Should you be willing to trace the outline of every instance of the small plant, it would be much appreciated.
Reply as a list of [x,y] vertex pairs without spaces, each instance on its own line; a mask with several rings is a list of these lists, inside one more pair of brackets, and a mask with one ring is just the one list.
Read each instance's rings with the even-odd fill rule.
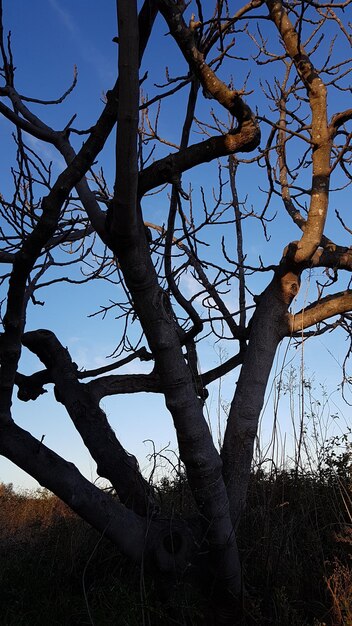
[[[338,559],[335,559],[333,572],[329,577],[326,582],[332,601],[331,615],[334,626],[352,626],[352,563],[348,565],[341,564]],[[352,551],[352,540],[350,537],[350,548]]]
[[322,453],[322,475],[329,480],[334,480],[339,479],[349,484],[352,484],[352,441],[351,437],[352,431],[349,427],[346,432],[340,435],[333,436],[326,441]]

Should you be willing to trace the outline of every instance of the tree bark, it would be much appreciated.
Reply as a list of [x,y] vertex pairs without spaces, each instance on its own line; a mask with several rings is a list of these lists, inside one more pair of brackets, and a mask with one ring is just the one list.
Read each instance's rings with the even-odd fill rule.
[[[167,406],[172,416],[178,440],[180,457],[185,465],[189,483],[203,521],[204,537],[209,545],[219,597],[238,598],[242,584],[240,563],[236,540],[231,521],[227,495],[222,476],[222,464],[203,415],[201,400],[197,397],[191,373],[185,361],[174,315],[168,295],[159,285],[146,237],[140,206],[137,200],[137,179],[135,175],[137,164],[136,134],[132,137],[131,124],[135,126],[138,107],[138,67],[135,54],[129,49],[129,33],[134,32],[136,25],[135,10],[127,0],[119,2],[119,61],[121,90],[123,84],[130,85],[124,101],[120,101],[118,114],[119,128],[117,136],[117,159],[115,191],[108,223],[110,240],[120,265],[137,314],[152,352]],[[129,140],[124,160],[120,155],[126,147],[122,142],[128,128]],[[129,31],[122,28],[127,12],[129,16]]]
[[97,473],[101,476],[107,478],[115,489],[121,501],[127,506],[139,514],[151,516],[158,507],[154,497],[152,487],[141,475],[136,458],[132,455],[127,453],[117,438],[106,417],[87,385],[80,383],[77,378],[77,370],[68,352],[60,343],[52,332],[45,330],[38,330],[23,334],[23,344],[35,354],[49,370],[51,379],[55,385],[55,391],[56,399],[64,405],[83,441],[97,464]]
[[267,288],[259,297],[258,305],[252,320],[248,344],[233,400],[231,406],[226,428],[221,456],[224,464],[223,473],[229,499],[232,520],[235,528],[237,528],[245,504],[253,455],[253,449],[261,410],[263,405],[265,392],[276,351],[281,340],[287,333],[287,316],[288,306],[299,289],[299,274],[287,270],[282,267],[277,273]]
[[136,562],[140,562],[144,553],[147,530],[147,520],[137,515],[84,478],[73,464],[66,461],[14,423],[0,426],[0,453],[6,457],[37,480],[43,486],[49,489],[65,502],[72,510],[98,530],[112,540],[121,552]]

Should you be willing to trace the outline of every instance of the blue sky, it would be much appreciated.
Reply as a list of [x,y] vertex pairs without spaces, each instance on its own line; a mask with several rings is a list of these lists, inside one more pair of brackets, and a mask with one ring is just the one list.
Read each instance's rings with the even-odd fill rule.
[[[18,91],[28,96],[46,99],[56,99],[66,90],[72,79],[74,66],[78,67],[78,85],[69,98],[59,107],[42,107],[33,104],[32,110],[55,128],[62,128],[76,112],[76,128],[89,128],[102,110],[104,95],[115,81],[116,45],[111,41],[116,34],[115,2],[106,0],[99,3],[88,0],[33,0],[29,2],[4,0],[4,30],[11,29]],[[92,368],[107,363],[106,357],[114,351],[121,330],[112,313],[104,321],[99,317],[86,317],[116,296],[113,286],[98,281],[94,286],[86,285],[76,288],[65,285],[50,288],[37,296],[45,300],[45,307],[30,307],[28,314],[28,329],[47,327],[54,330],[80,368]],[[104,399],[103,406],[123,445],[138,457],[142,467],[148,467],[146,456],[152,449],[150,443],[142,443],[148,439],[153,440],[157,450],[169,444],[175,448],[175,435],[162,398],[142,394]],[[36,402],[27,404],[14,401],[14,419],[39,439],[45,434],[45,444],[76,464],[85,475],[95,478],[94,464],[62,407],[55,402],[50,390]],[[277,199],[270,210],[270,217],[277,211],[277,220],[268,226],[271,239],[265,243],[259,222],[247,220],[244,225],[248,264],[258,264],[258,252],[265,263],[278,262],[284,246],[299,235],[282,210],[281,201]],[[326,383],[329,393],[334,391],[341,378],[341,365],[346,349],[343,333],[333,333],[308,342],[304,347],[304,363],[309,374],[314,376],[317,384]],[[186,74],[186,66],[170,36],[165,36],[167,29],[159,17],[153,40],[147,51],[141,74],[148,68],[150,72],[141,89],[151,97],[155,91],[154,83],[164,83],[166,64],[171,76]],[[266,200],[258,187],[266,185],[264,175],[253,166],[240,166],[238,175],[240,199],[258,211]],[[183,90],[161,109],[159,131],[171,141],[178,144],[184,113],[183,107],[188,90]],[[217,165],[212,163],[184,176],[184,188],[194,187],[194,207],[201,203],[200,185],[204,185],[207,199],[212,204],[212,189],[217,183]],[[0,179],[0,192],[6,195],[10,188],[9,168],[13,162],[15,151],[9,122],[0,117],[0,136],[3,164]],[[144,201],[145,219],[161,225],[167,218],[167,196],[148,196]],[[219,260],[218,245],[223,233],[230,250],[233,238],[233,226],[216,226],[206,240],[209,246],[200,249],[214,260]],[[36,486],[35,482],[0,456],[0,480],[27,487]],[[219,351],[223,346],[208,337],[200,351],[203,372],[219,363]],[[58,174],[63,166],[62,160],[52,147],[29,137],[28,144],[45,159],[52,160],[54,173]],[[240,87],[248,71],[247,64],[228,61],[220,72]],[[291,364],[299,371],[302,355],[300,350],[290,349],[287,354],[284,345],[277,356],[276,371]],[[99,160],[111,189],[114,174],[113,159],[113,136],[108,142]],[[211,389],[208,405],[208,411],[216,432],[218,409],[218,384]],[[222,383],[222,397],[224,404],[231,400],[238,372],[232,372]],[[269,440],[272,421],[274,392],[268,401],[263,422],[263,440]],[[337,402],[341,417],[337,428],[343,431],[351,410],[334,394],[330,402]],[[346,192],[331,201],[331,209],[348,210],[350,201]],[[211,102],[203,99],[197,110],[197,117],[205,118],[214,106],[216,115],[221,111]],[[22,372],[30,373],[40,365],[34,358],[24,353],[21,365]],[[316,278],[305,275],[300,296],[301,302],[310,295]],[[341,243],[349,244],[342,229],[329,222],[329,235]],[[265,112],[266,105],[261,94],[256,91],[248,96],[249,104]],[[337,94],[331,103],[330,110],[348,107],[346,94]],[[270,279],[268,274],[252,281],[251,286],[257,294]],[[148,364],[132,364],[120,372],[148,371]],[[289,426],[287,402],[283,401],[281,412],[284,429]],[[235,310],[237,296],[234,288],[225,298]],[[190,298],[194,291],[193,279],[188,276],[185,292]],[[258,70],[254,71],[247,88],[257,84]],[[171,149],[167,146],[159,146],[159,155],[167,154]],[[341,43],[340,55],[347,54],[346,44]],[[201,141],[200,135],[194,132],[191,141]],[[69,316],[64,308],[68,301],[70,305]],[[232,345],[225,348],[231,356]],[[79,147],[81,139],[77,138],[74,143]]]

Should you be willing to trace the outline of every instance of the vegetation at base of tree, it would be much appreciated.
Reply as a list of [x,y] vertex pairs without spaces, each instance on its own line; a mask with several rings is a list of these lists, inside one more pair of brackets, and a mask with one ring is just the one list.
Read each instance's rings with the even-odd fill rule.
[[[2,592],[0,607],[0,623],[7,626],[32,626],[93,624],[97,626],[131,626],[169,624],[202,625],[212,621],[201,595],[192,587],[191,572],[182,587],[175,587],[173,597],[163,598],[162,580],[157,590],[154,580],[138,565],[133,565],[112,544],[75,515],[55,496],[46,490],[23,493],[16,493],[10,485],[0,485],[0,585]],[[243,602],[244,616],[242,625],[264,624],[279,626],[350,626],[352,622],[352,528],[351,524],[352,462],[341,464],[342,454],[331,458],[320,471],[312,474],[286,470],[257,471],[251,475],[248,502],[238,533],[239,545],[247,587]],[[164,478],[159,485],[159,493],[166,511],[172,514],[193,517],[195,506],[187,482],[182,475],[176,479]]]

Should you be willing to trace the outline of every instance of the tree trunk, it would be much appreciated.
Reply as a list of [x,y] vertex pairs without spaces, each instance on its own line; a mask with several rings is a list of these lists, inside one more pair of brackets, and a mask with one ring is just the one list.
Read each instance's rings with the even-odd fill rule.
[[282,268],[277,273],[265,291],[257,299],[258,305],[252,320],[249,341],[239,379],[237,384],[228,419],[222,451],[223,467],[223,473],[228,493],[232,520],[235,528],[237,528],[245,503],[253,454],[254,443],[257,432],[260,413],[263,405],[265,392],[271,369],[278,345],[287,332],[287,313],[289,304],[297,293],[299,288],[299,275]]

